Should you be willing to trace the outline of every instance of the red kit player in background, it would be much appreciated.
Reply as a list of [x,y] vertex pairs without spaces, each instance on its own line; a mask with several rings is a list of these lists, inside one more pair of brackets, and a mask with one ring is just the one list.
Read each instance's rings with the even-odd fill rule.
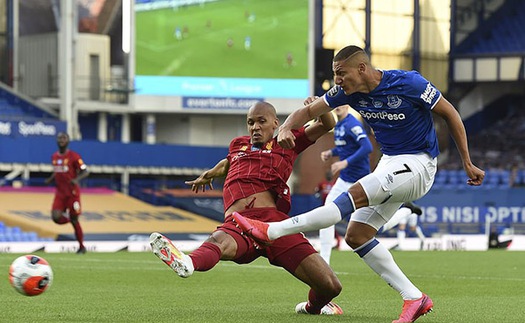
[[78,153],[68,149],[70,139],[68,133],[60,132],[57,136],[57,142],[58,150],[52,156],[53,173],[46,181],[47,185],[54,180],[56,189],[51,214],[52,220],[56,223],[62,225],[62,224],[71,223],[74,229],[75,235],[79,245],[78,254],[82,254],[86,253],[86,249],[83,243],[83,232],[80,224],[78,218],[81,213],[80,192],[79,181],[87,177],[89,173],[86,166]]

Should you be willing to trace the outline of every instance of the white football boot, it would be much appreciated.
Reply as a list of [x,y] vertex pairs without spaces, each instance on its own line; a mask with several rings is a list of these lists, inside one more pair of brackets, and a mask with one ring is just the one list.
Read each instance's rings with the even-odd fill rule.
[[[329,302],[328,304],[324,306],[321,310],[320,315],[342,315],[343,311],[341,307],[333,302]],[[299,314],[307,314],[314,315],[314,314],[307,312],[306,307],[307,302],[303,302],[296,305],[295,312]]]
[[186,278],[192,275],[194,270],[193,263],[190,257],[179,250],[175,246],[172,241],[156,231],[150,235],[150,243],[153,253],[174,271],[181,277]]

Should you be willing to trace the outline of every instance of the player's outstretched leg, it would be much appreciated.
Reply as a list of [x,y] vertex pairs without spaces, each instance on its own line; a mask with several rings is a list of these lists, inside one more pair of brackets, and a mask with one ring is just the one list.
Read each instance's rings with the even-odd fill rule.
[[414,300],[405,300],[403,307],[402,312],[398,320],[391,321],[394,323],[398,323],[413,322],[419,317],[428,313],[432,311],[433,307],[433,303],[431,299],[424,293],[421,298]]
[[150,243],[153,253],[181,277],[186,278],[192,275],[194,270],[192,261],[190,257],[179,250],[175,247],[171,240],[167,238],[158,232],[155,232],[150,235]]
[[[324,306],[321,310],[320,315],[342,315],[343,311],[341,307],[333,302],[329,302],[328,304]],[[298,304],[297,304],[295,309],[296,313],[301,314],[313,314],[308,312],[306,308],[307,302],[303,302]]]
[[268,245],[272,243],[268,236],[268,224],[260,221],[246,218],[237,212],[233,212],[232,216],[234,220],[243,232],[254,240],[258,243],[264,245]]

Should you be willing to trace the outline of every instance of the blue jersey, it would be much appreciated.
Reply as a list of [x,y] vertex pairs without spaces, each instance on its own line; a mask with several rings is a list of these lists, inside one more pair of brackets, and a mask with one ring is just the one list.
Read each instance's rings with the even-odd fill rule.
[[381,146],[381,151],[387,155],[413,154],[422,152],[426,152],[435,158],[439,153],[438,143],[433,121],[431,111],[441,97],[440,91],[416,71],[390,70],[385,70],[379,85],[369,93],[355,93],[348,95],[337,85],[323,95],[324,100],[330,107],[334,108],[341,105],[348,104],[360,114],[373,130],[377,141]]
[[339,156],[339,160],[348,160],[348,166],[341,171],[339,177],[346,182],[354,183],[361,178],[370,173],[370,164],[368,155],[372,150],[372,146],[362,125],[353,115],[349,114],[342,120],[338,121],[334,129],[334,141],[336,147],[332,149],[332,156]]

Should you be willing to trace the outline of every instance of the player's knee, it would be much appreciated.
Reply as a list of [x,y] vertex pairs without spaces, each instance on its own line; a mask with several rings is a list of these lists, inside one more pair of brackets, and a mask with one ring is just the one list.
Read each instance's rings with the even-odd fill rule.
[[345,242],[353,249],[357,248],[360,244],[357,242],[359,241],[358,237],[354,235],[351,233],[347,232],[345,236]]
[[368,235],[363,233],[356,230],[348,230],[345,236],[345,242],[353,249],[355,249],[361,246],[367,242],[375,236],[373,235]]
[[221,254],[230,258],[234,257],[236,255],[238,247],[236,241],[228,234],[224,232],[219,230],[212,233],[208,238],[206,242],[216,245],[221,250]]
[[332,287],[332,291],[334,296],[332,297],[336,297],[341,293],[342,289],[342,285],[340,281],[336,278],[337,279],[333,280]]
[[51,217],[53,221],[54,222],[58,224],[61,224],[60,221],[61,216],[62,218],[62,214],[63,213],[59,212],[52,211],[51,216]]
[[325,295],[326,297],[333,298],[337,297],[341,292],[342,290],[342,285],[338,278],[334,275],[327,275],[326,280],[323,286],[319,292]]

